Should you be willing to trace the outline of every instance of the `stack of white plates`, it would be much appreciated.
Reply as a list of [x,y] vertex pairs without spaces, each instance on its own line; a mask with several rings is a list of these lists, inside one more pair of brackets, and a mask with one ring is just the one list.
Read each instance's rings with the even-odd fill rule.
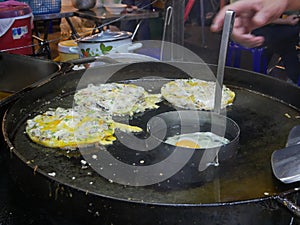
[[107,11],[112,14],[119,14],[123,11],[124,11],[127,6],[126,4],[105,4],[104,6]]

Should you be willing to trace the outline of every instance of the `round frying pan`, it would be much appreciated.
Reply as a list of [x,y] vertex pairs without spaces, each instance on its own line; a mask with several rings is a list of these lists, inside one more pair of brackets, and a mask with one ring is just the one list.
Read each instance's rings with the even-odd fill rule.
[[[0,95],[2,91],[3,93],[12,94],[21,90],[25,88],[34,87],[43,81],[48,80],[52,78],[56,75],[62,70],[62,66],[55,62],[48,60],[39,59],[29,56],[12,54],[1,52],[0,55]],[[67,62],[65,65],[68,66]]]
[[[227,108],[227,116],[238,124],[241,131],[238,152],[234,157],[221,163],[219,167],[213,167],[212,178],[195,185],[164,185],[132,186],[122,185],[104,178],[97,173],[75,152],[65,152],[40,146],[31,142],[24,133],[26,120],[47,109],[58,107],[72,107],[74,90],[92,82],[101,82],[104,78],[94,69],[89,70],[91,81],[87,78],[82,81],[83,71],[74,72],[58,77],[22,96],[7,112],[3,121],[3,130],[10,156],[10,171],[17,184],[27,193],[39,200],[38,204],[51,206],[49,208],[66,216],[72,214],[84,220],[88,219],[90,224],[180,224],[242,224],[254,222],[253,217],[257,224],[289,224],[292,216],[280,202],[290,206],[289,200],[297,200],[299,184],[287,185],[281,183],[274,178],[270,164],[270,157],[273,151],[284,146],[290,129],[299,122],[300,92],[298,88],[267,76],[237,69],[227,68],[225,72],[225,84],[235,91],[236,97],[233,105]],[[102,68],[101,75],[112,70],[118,71],[107,81],[125,81],[150,86],[154,92],[159,89],[162,84],[154,78],[145,80],[139,78],[159,76],[167,79],[186,78],[191,74],[197,74],[199,78],[207,79],[204,65],[193,63],[168,63],[148,62],[129,65],[123,69],[121,65],[110,65]],[[159,109],[147,111],[132,118],[129,122],[134,125],[146,126],[148,120],[158,114],[174,110],[172,106],[166,102],[162,102]],[[87,149],[85,157],[91,156],[97,151],[102,150],[122,159],[122,144],[117,141],[106,149]],[[140,154],[132,151],[123,154],[132,155],[137,162],[141,162]],[[180,70],[181,64],[187,65],[190,70],[189,75]],[[215,72],[215,66],[210,67]]]

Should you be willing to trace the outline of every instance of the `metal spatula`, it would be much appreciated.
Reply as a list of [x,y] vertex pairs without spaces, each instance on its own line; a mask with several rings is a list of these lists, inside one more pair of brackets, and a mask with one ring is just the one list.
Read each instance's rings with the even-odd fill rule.
[[299,125],[292,128],[289,134],[287,143],[285,148],[274,151],[271,158],[271,163],[273,171],[274,174],[276,178],[285,183],[291,183],[295,182],[300,181],[300,125]]
[[296,125],[298,126],[294,126],[291,130],[289,134],[288,139],[286,145],[286,147],[292,146],[293,145],[300,144],[300,125]]
[[[221,108],[222,91],[224,74],[225,65],[228,45],[229,40],[232,30],[234,22],[235,15],[235,11],[228,10],[225,14],[224,23],[221,41],[218,64],[217,73],[215,93],[214,108],[214,113],[219,114],[220,114]],[[208,166],[213,164],[218,165],[218,156],[219,148],[215,148],[213,149],[205,150],[201,159],[200,162],[198,169],[200,171],[204,171]],[[221,133],[215,129],[219,129],[217,124],[214,125],[216,126],[212,126],[212,132],[215,133]],[[214,162],[216,163],[211,163]]]

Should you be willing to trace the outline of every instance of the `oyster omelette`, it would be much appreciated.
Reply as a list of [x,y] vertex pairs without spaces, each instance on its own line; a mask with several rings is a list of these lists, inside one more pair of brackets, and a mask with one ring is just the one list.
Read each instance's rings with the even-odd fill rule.
[[74,148],[98,143],[104,145],[112,144],[116,139],[114,135],[115,129],[119,129],[125,132],[140,132],[143,130],[138,127],[115,122],[111,116],[121,116],[128,115],[132,116],[135,113],[143,112],[147,109],[154,109],[159,107],[155,104],[161,101],[161,94],[150,94],[141,87],[131,84],[106,83],[96,86],[91,84],[86,88],[80,90],[75,93],[74,98],[76,107],[67,109],[58,107],[57,109],[50,110],[31,119],[27,120],[26,132],[30,139],[34,142],[47,147],[56,148],[67,148],[72,149]]
[[[150,94],[142,87],[133,84],[109,83],[96,85],[90,84],[85,88],[77,91],[74,96],[75,107],[67,109],[59,107],[55,109],[51,109],[30,119],[28,118],[25,130],[29,138],[34,142],[47,147],[73,149],[78,147],[96,144],[107,145],[111,144],[117,139],[114,135],[115,129],[120,129],[125,132],[142,132],[141,128],[120,123],[114,121],[112,116],[123,116],[127,115],[131,116],[137,113],[143,112],[149,109],[156,109],[160,106],[156,105],[164,99],[175,106],[187,109],[206,110],[213,110],[215,83],[196,79],[177,79],[169,82],[163,85],[159,94]],[[222,107],[232,104],[236,94],[228,88],[223,85],[222,98]]]

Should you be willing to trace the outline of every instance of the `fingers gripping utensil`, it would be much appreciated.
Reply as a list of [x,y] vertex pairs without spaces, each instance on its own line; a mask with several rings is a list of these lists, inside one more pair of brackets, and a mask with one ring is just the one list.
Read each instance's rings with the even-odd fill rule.
[[[234,22],[235,12],[231,10],[227,10],[225,14],[224,24],[222,34],[219,56],[217,71],[217,75],[215,92],[214,109],[214,113],[218,115],[220,114],[221,108],[222,89],[223,83],[225,65],[228,45],[229,40]],[[198,170],[201,171],[205,170],[213,161],[215,165],[218,165],[218,156],[219,148],[214,148],[216,149],[209,150],[205,150],[205,151],[199,165]],[[220,128],[217,124],[214,126],[212,126],[212,132],[215,133],[219,133],[221,132],[215,130]]]
[[296,125],[298,126],[293,127],[290,132],[288,138],[287,143],[285,148],[277,150],[272,153],[271,159],[271,163],[274,175],[278,179],[284,183],[291,183],[295,182],[300,181],[300,125]]

